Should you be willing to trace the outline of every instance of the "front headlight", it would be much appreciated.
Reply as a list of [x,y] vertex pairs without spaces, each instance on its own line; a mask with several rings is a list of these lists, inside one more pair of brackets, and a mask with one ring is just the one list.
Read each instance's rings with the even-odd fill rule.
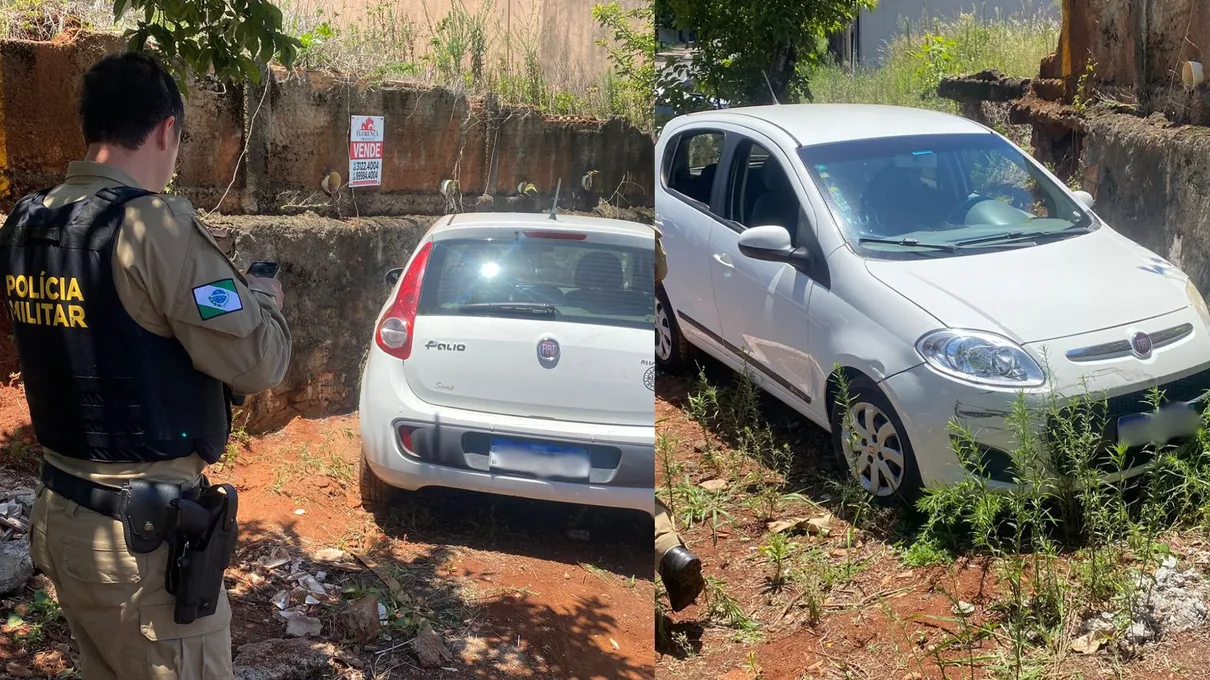
[[1210,312],[1204,299],[1191,279],[1187,283],[1186,288],[1186,292],[1190,305],[1197,313],[1205,327],[1210,327]]
[[1002,387],[1035,387],[1045,383],[1045,373],[1035,360],[1018,345],[1010,340],[995,334],[976,331],[942,329],[927,334],[917,342],[917,350],[930,365],[939,371],[957,379],[978,384]]

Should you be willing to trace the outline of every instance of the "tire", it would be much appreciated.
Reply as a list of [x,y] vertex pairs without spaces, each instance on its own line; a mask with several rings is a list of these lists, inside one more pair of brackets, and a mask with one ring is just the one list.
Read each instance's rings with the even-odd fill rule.
[[[897,499],[912,503],[921,494],[921,480],[915,455],[900,418],[883,392],[873,381],[862,375],[849,381],[849,409],[837,404],[831,410],[831,435],[833,450],[841,469],[856,477],[863,488],[878,502],[887,503]],[[854,439],[846,435],[846,410],[853,413]],[[860,455],[850,455],[853,446],[860,447]],[[854,472],[852,461],[857,461],[861,466]]]
[[358,477],[359,488],[363,507],[368,510],[388,507],[391,501],[398,496],[398,490],[388,485],[374,474],[363,454],[360,458]]
[[675,315],[663,287],[659,286],[656,290],[655,299],[655,363],[662,369],[669,372],[679,371],[687,365],[692,349],[680,331]]

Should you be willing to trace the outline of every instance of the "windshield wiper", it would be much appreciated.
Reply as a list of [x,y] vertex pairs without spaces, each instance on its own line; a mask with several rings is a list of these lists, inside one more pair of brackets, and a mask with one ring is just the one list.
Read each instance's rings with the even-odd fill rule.
[[556,316],[557,312],[555,305],[547,303],[527,302],[486,302],[482,303],[471,303],[460,305],[458,311],[465,314],[486,313],[500,313],[523,314],[542,316]]
[[955,252],[961,249],[957,244],[922,242],[912,238],[894,239],[867,237],[858,238],[858,244],[877,244],[894,245],[908,247],[928,248],[950,252]]
[[1082,224],[1076,224],[1062,229],[1033,232],[1014,231],[958,241],[954,245],[961,246],[967,246],[976,244],[1005,243],[1017,241],[1030,241],[1041,238],[1066,237],[1090,232],[1092,227]]

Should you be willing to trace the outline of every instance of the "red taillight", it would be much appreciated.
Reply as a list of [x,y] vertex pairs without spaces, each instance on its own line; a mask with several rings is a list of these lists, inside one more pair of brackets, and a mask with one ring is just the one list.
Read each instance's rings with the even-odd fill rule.
[[528,238],[581,241],[587,239],[587,234],[561,231],[529,230],[522,233]]
[[432,248],[432,242],[426,242],[418,252],[402,278],[395,298],[377,326],[375,338],[380,349],[399,359],[407,359],[410,355],[414,333],[414,328],[422,281]]
[[415,450],[412,443],[412,435],[414,431],[414,428],[402,425],[398,427],[398,434],[403,448],[407,453],[414,454]]

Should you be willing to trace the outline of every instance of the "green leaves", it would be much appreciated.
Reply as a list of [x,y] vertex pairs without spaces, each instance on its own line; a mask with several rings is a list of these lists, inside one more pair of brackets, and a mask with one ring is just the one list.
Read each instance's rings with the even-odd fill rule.
[[221,81],[259,80],[262,66],[274,61],[292,67],[302,43],[282,32],[283,14],[274,4],[265,0],[115,0],[113,8],[116,21],[129,12],[142,12],[142,19],[125,35],[130,49],[143,50],[153,45],[180,82],[190,75],[212,74]]
[[826,36],[848,26],[861,11],[875,7],[876,0],[734,0],[727,2],[712,0],[665,0],[676,26],[696,29],[698,38],[693,65],[697,88],[702,94],[740,104],[763,104],[775,97],[781,104],[809,97],[806,71],[798,66],[817,63],[826,49]]

